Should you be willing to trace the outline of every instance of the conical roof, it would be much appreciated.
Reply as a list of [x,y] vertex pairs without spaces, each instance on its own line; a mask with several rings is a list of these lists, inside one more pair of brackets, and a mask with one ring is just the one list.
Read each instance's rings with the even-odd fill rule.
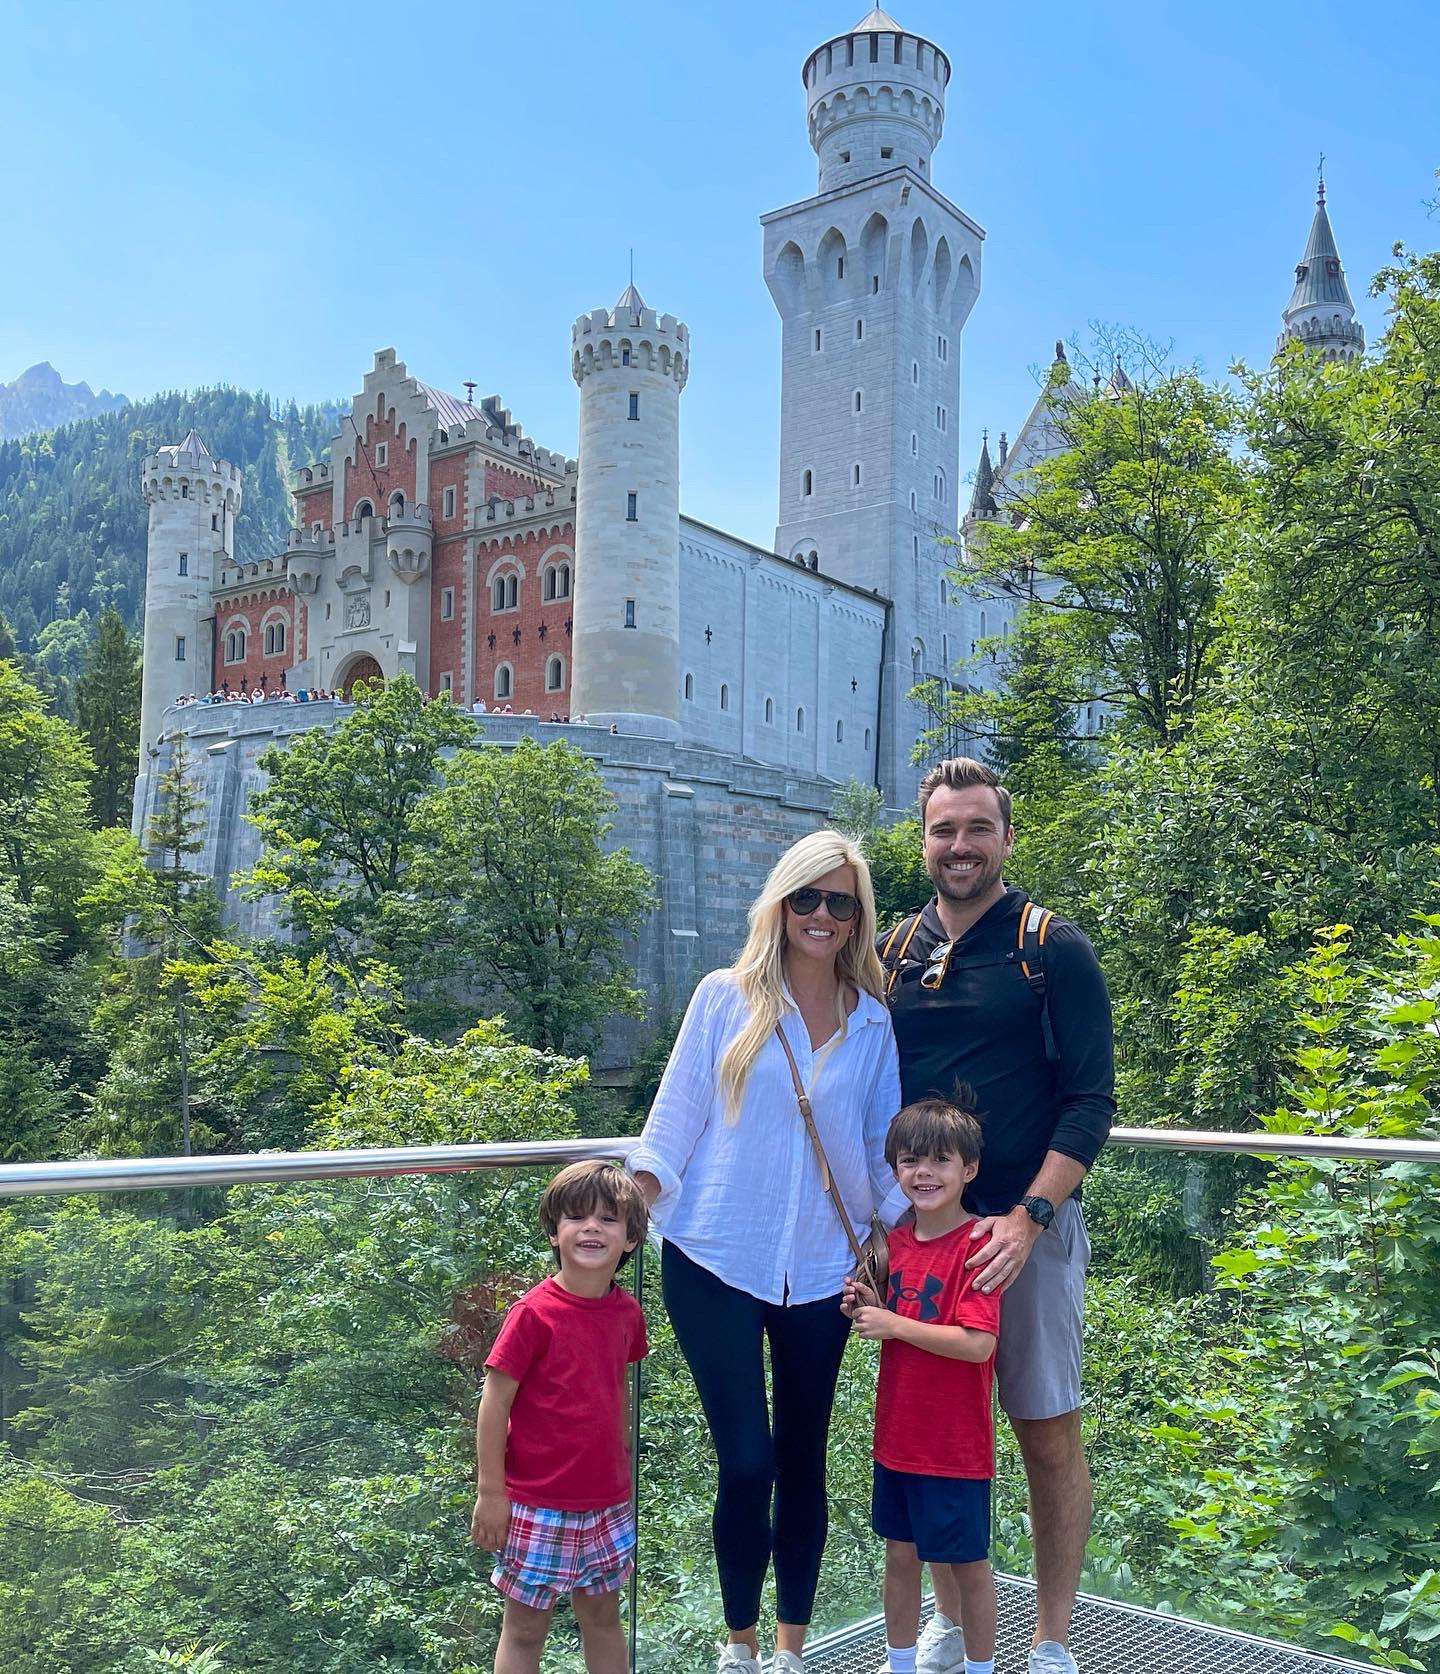
[[1344,309],[1348,317],[1353,315],[1354,307],[1344,275],[1326,205],[1323,178],[1320,183],[1315,213],[1304,254],[1296,269],[1296,283],[1286,310],[1286,316],[1298,310],[1311,307]]
[[878,32],[905,33],[902,27],[883,9],[875,7],[852,29],[851,33]]
[[988,431],[982,434],[982,449],[980,459],[976,469],[974,486],[970,507],[970,517],[998,513],[998,506],[993,493],[994,471],[988,447]]
[[207,460],[211,458],[210,452],[193,428],[188,433],[185,439],[179,446],[178,453],[194,457],[198,460]]
[[638,315],[646,306],[638,290],[632,281],[627,287],[618,300],[613,311],[615,314],[628,313]]

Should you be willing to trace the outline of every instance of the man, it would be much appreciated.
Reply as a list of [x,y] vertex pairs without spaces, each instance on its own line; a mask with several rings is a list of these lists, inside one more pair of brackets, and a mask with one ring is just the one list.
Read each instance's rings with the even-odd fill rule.
[[[1076,1674],[1067,1643],[1092,1511],[1091,1483],[1082,1443],[1079,1411],[1084,1277],[1090,1249],[1077,1189],[1106,1140],[1115,1109],[1111,1011],[1105,982],[1089,940],[1071,922],[1049,917],[1042,947],[1025,944],[1026,895],[1004,883],[1003,867],[1012,850],[1011,798],[992,769],[962,756],[939,763],[922,781],[919,798],[926,870],[937,891],[931,903],[878,943],[892,978],[890,1000],[900,1057],[903,1102],[953,1096],[957,1082],[970,1086],[986,1137],[979,1172],[965,1200],[979,1217],[972,1236],[989,1239],[970,1260],[979,1290],[1005,1292],[996,1362],[999,1398],[1019,1441],[1027,1477],[1037,1585],[1037,1625],[1029,1661],[1030,1674]],[[935,1575],[936,1613],[920,1640],[919,1674],[958,1674],[964,1667],[963,1639],[948,1574]]]

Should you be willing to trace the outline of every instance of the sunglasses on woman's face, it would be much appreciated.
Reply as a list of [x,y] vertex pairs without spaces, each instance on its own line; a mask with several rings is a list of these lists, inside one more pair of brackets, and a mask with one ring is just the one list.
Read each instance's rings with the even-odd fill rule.
[[854,895],[843,892],[822,890],[812,887],[803,887],[788,894],[786,900],[792,911],[802,917],[814,914],[823,900],[832,918],[842,922],[850,920],[856,913],[858,902]]

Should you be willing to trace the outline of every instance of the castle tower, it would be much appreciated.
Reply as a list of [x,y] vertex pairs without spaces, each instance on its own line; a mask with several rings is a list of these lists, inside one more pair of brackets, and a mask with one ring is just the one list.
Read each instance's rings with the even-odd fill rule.
[[213,677],[211,579],[233,556],[234,525],[241,506],[242,482],[240,468],[214,458],[192,429],[180,445],[163,447],[143,461],[142,490],[149,512],[143,646],[140,775],[146,775],[150,751],[161,736],[163,711],[182,695],[210,690]]
[[942,581],[955,553],[940,541],[958,529],[960,332],[979,292],[982,230],[932,186],[931,157],[942,133],[950,64],[942,51],[877,8],[852,29],[817,48],[803,65],[811,141],[819,161],[818,195],[763,217],[765,278],[782,320],[781,474],[776,549],[784,555],[818,554],[818,569],[892,600],[875,767],[889,805],[908,804],[918,779],[909,757],[921,721],[907,694],[922,678],[944,675],[950,597]]
[[1296,269],[1296,283],[1283,317],[1283,329],[1276,343],[1277,354],[1291,341],[1298,341],[1328,360],[1357,358],[1364,352],[1364,330],[1357,321],[1327,211],[1323,174],[1319,180],[1316,209],[1304,254]]
[[688,330],[675,316],[648,309],[632,282],[612,310],[599,309],[577,319],[572,330],[572,373],[580,389],[580,435],[575,528],[576,553],[570,714],[644,735],[679,739],[679,403],[690,365]]

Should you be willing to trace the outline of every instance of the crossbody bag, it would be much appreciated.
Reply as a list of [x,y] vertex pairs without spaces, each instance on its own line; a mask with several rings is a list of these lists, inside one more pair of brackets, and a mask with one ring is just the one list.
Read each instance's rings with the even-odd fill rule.
[[872,1213],[867,1237],[862,1244],[835,1183],[814,1117],[811,1102],[803,1083],[795,1057],[781,1027],[777,1024],[776,1033],[788,1062],[798,1108],[816,1157],[822,1186],[840,1221],[855,1262],[854,1281],[870,1289],[880,1304],[884,1304],[889,1274],[888,1235],[878,1214]]

